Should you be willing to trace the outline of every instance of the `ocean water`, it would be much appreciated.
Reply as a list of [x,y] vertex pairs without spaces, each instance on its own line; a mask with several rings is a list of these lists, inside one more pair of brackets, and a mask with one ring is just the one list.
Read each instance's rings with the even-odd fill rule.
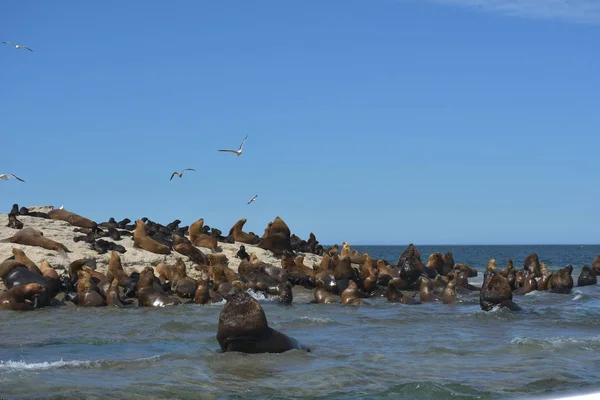
[[[302,288],[294,288],[294,304],[285,307],[256,294],[272,327],[294,337],[311,348],[310,353],[295,350],[280,354],[259,354],[221,353],[215,336],[221,304],[204,306],[188,305],[159,309],[138,308],[118,309],[49,308],[27,313],[0,311],[0,398],[11,399],[366,399],[398,398],[419,399],[502,399],[555,398],[600,391],[600,286],[576,288],[569,295],[536,292],[514,298],[524,311],[480,311],[477,294],[466,296],[457,304],[428,303],[419,305],[390,304],[383,299],[367,299],[368,306],[311,305],[312,293]],[[482,271],[490,257],[495,257],[501,268],[510,256],[518,268],[526,256],[533,251],[554,270],[569,264],[576,266],[573,275],[576,282],[582,264],[589,264],[600,251],[600,246],[417,246],[424,260],[433,251],[452,251],[456,262],[466,263]],[[355,247],[394,264],[405,247],[391,246]],[[483,277],[480,273],[471,283],[480,285]]]

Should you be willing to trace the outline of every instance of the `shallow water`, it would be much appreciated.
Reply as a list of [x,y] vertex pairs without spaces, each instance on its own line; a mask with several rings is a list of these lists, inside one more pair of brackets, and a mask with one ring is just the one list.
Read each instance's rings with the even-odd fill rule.
[[[515,313],[505,310],[481,312],[477,294],[463,297],[463,302],[451,305],[432,303],[417,305],[390,304],[383,299],[366,299],[370,306],[310,305],[311,291],[295,288],[294,305],[284,307],[258,295],[272,327],[294,337],[311,348],[310,353],[295,350],[281,354],[250,355],[235,353],[221,353],[215,336],[221,305],[186,305],[161,309],[82,309],[71,307],[44,309],[30,313],[0,312],[0,398],[154,399],[159,398],[196,399],[258,398],[262,399],[301,398],[353,399],[366,398],[412,398],[416,399],[463,398],[549,398],[567,394],[600,391],[600,287],[575,288],[569,296],[538,292],[514,298],[524,311]],[[552,270],[571,263],[576,267],[573,276],[576,281],[582,263],[589,263],[600,250],[600,246],[532,246],[531,250],[519,247],[473,246],[464,248],[452,247],[456,262],[465,262],[481,270],[491,255],[497,257],[499,267],[511,256],[518,267],[530,251],[536,251]],[[359,248],[395,263],[403,248],[398,247]],[[448,251],[443,247],[420,246],[421,257],[433,251]],[[479,285],[482,279],[480,274],[470,282]]]

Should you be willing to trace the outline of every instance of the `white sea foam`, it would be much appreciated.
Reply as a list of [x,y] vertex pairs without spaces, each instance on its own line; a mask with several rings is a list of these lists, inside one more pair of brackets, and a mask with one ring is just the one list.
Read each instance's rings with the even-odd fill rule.
[[0,361],[0,370],[46,370],[65,367],[88,366],[94,362],[90,361],[77,361],[79,360],[65,361],[61,358],[60,361],[48,362],[37,362],[30,363],[23,361]]
[[579,300],[583,297],[583,293],[578,290],[574,291],[573,294],[575,294],[575,297],[571,300],[575,301]]
[[595,337],[581,338],[550,337],[542,338],[532,338],[518,337],[511,340],[511,344],[522,345],[538,345],[544,348],[558,348],[567,345],[571,344],[578,345],[586,347],[590,345],[600,344],[600,336],[593,336]]
[[309,322],[326,324],[324,323],[336,322],[333,320],[328,318],[316,317],[312,317],[304,316],[299,318],[301,320],[305,320]]

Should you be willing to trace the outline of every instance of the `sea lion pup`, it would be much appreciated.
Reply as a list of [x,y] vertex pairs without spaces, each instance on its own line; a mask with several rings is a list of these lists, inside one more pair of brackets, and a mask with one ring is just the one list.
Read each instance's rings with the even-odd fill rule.
[[38,267],[32,260],[28,258],[24,251],[21,249],[12,247],[12,253],[14,257],[15,260],[26,266],[31,272],[42,275],[41,271]]
[[158,254],[163,254],[167,255],[171,253],[170,248],[156,241],[150,237],[146,233],[146,228],[145,223],[141,220],[136,220],[136,227],[133,234],[134,242],[133,247],[138,248]]
[[584,286],[593,285],[597,284],[597,277],[592,268],[591,269],[588,265],[584,265],[582,268],[580,275],[578,278],[577,286],[579,287]]
[[274,221],[269,223],[257,246],[263,249],[272,251],[275,256],[282,256],[284,249],[292,253],[291,241],[290,239],[291,235],[290,230],[284,220],[277,216]]
[[201,265],[208,265],[209,261],[207,256],[199,249],[194,246],[187,238],[174,234],[172,235],[173,243],[173,249],[177,252],[186,256],[194,263]]
[[346,288],[342,293],[340,297],[341,297],[342,304],[357,305],[363,305],[368,304],[361,300],[358,291],[358,287],[354,281],[350,280]]
[[8,223],[6,226],[13,229],[21,229],[25,226],[24,225],[19,219],[18,221],[16,214],[9,214],[8,217]]
[[41,285],[37,283],[30,283],[28,284],[15,286],[0,294],[0,308],[17,311],[29,311],[39,307],[39,298],[45,293],[45,288]]
[[524,262],[524,269],[528,270],[529,272],[533,273],[535,278],[541,277],[540,263],[538,255],[535,253],[531,253],[531,254],[527,256]]
[[249,353],[279,353],[294,349],[310,351],[307,347],[300,344],[297,340],[269,327],[265,313],[260,304],[249,294],[235,288],[226,296],[227,303],[221,309],[216,337],[223,352],[234,351]]
[[140,274],[137,284],[137,290],[138,306],[156,307],[161,307],[173,305],[178,305],[182,302],[176,298],[171,298],[157,291],[154,286],[154,280],[155,276],[152,267],[145,267]]
[[436,274],[443,275],[445,276],[449,271],[445,271],[445,263],[443,255],[439,252],[436,252],[429,255],[427,264],[424,266],[427,268],[436,270]]
[[519,306],[512,301],[513,294],[507,279],[503,276],[490,268],[484,275],[484,282],[483,282],[480,294],[480,306],[483,311],[491,311],[495,306],[506,307],[513,311],[517,311],[521,309]]
[[416,300],[415,299],[405,295],[398,289],[395,281],[401,278],[393,278],[388,282],[387,286],[386,295],[388,302],[397,302],[407,304],[421,304],[421,302]]
[[114,278],[111,283],[106,297],[106,302],[109,307],[123,308],[125,305],[122,301],[119,294],[119,284],[118,279]]
[[57,242],[50,239],[44,237],[42,232],[35,229],[31,227],[26,227],[16,232],[12,237],[5,239],[1,240],[0,242],[7,242],[25,245],[42,247],[43,248],[60,252],[62,251],[66,252],[70,252],[65,246]]
[[97,286],[92,279],[91,275],[85,270],[78,271],[77,290],[77,305],[80,307],[96,307],[105,306],[106,304]]
[[410,287],[415,287],[418,285],[421,274],[425,268],[421,260],[420,255],[415,246],[411,243],[399,258],[397,266],[400,270],[400,277],[406,281]]
[[116,228],[118,227],[118,223],[113,216],[108,219],[110,220],[106,222],[102,222],[96,225],[99,227],[103,227],[107,228],[109,227]]
[[570,265],[566,267],[559,270],[553,274],[548,283],[548,291],[555,293],[569,294],[574,285],[571,273],[572,274],[573,267]]
[[456,279],[451,279],[447,284],[443,292],[442,300],[444,304],[451,304],[457,301],[455,286],[456,288]]
[[299,268],[295,262],[293,255],[287,250],[283,250],[281,261],[281,266],[287,273],[291,282],[295,285],[300,285],[310,289],[314,288],[314,276],[310,276],[304,271]]
[[96,222],[72,212],[68,211],[64,209],[53,209],[48,212],[49,219],[57,220],[61,220],[67,222],[72,225],[84,228],[96,229],[97,227]]
[[260,242],[260,238],[258,236],[247,233],[242,230],[244,225],[247,221],[247,218],[242,218],[235,223],[232,227],[229,232],[229,236],[233,236],[234,240],[237,242],[254,245],[258,244]]
[[537,291],[538,289],[537,281],[534,277],[532,272],[528,271],[527,270],[524,280],[524,284],[522,288],[517,289],[514,293],[516,295],[524,295],[533,291]]
[[426,276],[422,275],[419,279],[420,284],[419,289],[419,297],[421,302],[426,302],[439,301],[439,298],[433,294],[433,286],[431,281]]
[[239,249],[235,256],[235,257],[240,259],[243,260],[250,261],[250,257],[248,253],[247,253],[244,245],[240,245]]

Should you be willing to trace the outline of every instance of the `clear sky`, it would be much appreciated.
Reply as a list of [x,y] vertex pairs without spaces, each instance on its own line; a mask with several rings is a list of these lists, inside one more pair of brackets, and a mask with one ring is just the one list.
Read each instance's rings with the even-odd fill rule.
[[[148,217],[165,224],[178,217],[186,225],[203,216],[206,224],[227,231],[239,218],[248,218],[245,230],[262,234],[267,222],[280,215],[294,232],[305,239],[312,230],[322,243],[379,244],[480,244],[599,243],[600,227],[600,6],[597,1],[537,0],[354,0],[158,1],[154,0],[52,1],[4,0],[0,17],[0,39],[32,47],[33,52],[0,44],[0,173],[14,173],[27,181],[0,181],[0,206],[6,214],[12,205],[58,205],[96,220]],[[216,151],[237,146],[249,134],[242,157]],[[170,181],[171,172],[185,168],[197,169]],[[257,202],[247,206],[246,201],[257,193]]]

